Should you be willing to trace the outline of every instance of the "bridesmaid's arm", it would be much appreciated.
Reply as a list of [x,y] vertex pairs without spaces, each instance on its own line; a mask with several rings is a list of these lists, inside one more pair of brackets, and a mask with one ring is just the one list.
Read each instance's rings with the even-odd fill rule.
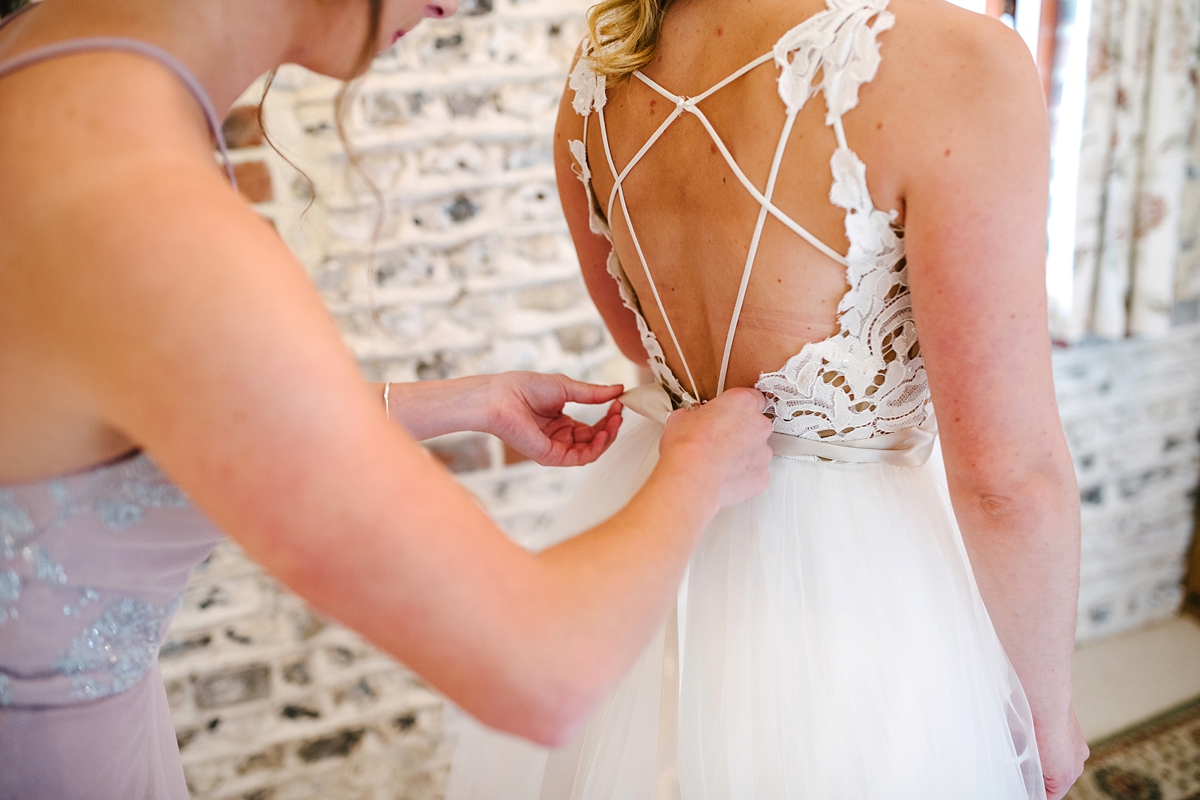
[[906,241],[913,308],[939,426],[953,505],[983,600],[1030,702],[1049,798],[1061,797],[1080,773],[1087,752],[1071,707],[1073,651],[1079,578],[1080,518],[1076,479],[1057,410],[1052,377],[1045,282],[1049,134],[1040,83],[1028,51],[1018,37],[988,19],[958,11],[964,24],[949,30],[928,29],[928,41],[912,47],[930,80],[895,97],[898,120],[886,124],[905,148]]
[[422,440],[457,431],[476,431],[494,434],[520,452],[545,466],[578,466],[595,461],[614,439],[621,422],[621,404],[614,402],[603,417],[593,425],[582,423],[563,413],[565,403],[598,404],[613,401],[623,390],[622,385],[602,386],[575,381],[562,375],[547,375],[530,372],[508,372],[446,380],[393,383],[386,385],[370,384],[391,419],[402,424],[415,439]]
[[[557,547],[532,555],[509,541],[457,482],[381,411],[381,397],[364,384],[332,320],[303,269],[262,219],[233,193],[213,167],[209,142],[186,126],[149,125],[129,133],[47,120],[46,152],[70,154],[38,200],[37,214],[56,221],[52,236],[25,236],[21,258],[4,273],[5,298],[23,310],[26,334],[43,349],[65,395],[103,424],[142,446],[208,517],[267,570],[321,611],[362,633],[487,724],[548,744],[561,743],[636,657],[666,614],[694,543],[719,507],[750,497],[767,486],[770,423],[762,415],[763,397],[750,389],[733,390],[698,410],[671,416],[660,443],[660,460],[644,487],[615,516]],[[157,119],[143,97],[117,84],[112,92],[140,118]]]

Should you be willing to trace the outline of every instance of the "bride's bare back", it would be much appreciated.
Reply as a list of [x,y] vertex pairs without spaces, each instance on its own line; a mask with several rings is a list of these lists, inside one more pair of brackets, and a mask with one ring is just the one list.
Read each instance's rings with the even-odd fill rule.
[[[615,177],[607,159],[597,116],[589,117],[588,157],[601,213],[611,225],[614,245],[649,325],[662,343],[665,359],[686,390],[703,399],[716,395],[722,357],[761,203],[743,185],[715,142],[719,138],[751,184],[764,191],[788,113],[778,90],[779,67],[770,58],[698,103],[716,136],[707,131],[697,115],[683,112],[621,180],[637,239],[636,246],[619,201],[608,215]],[[818,91],[800,108],[783,149],[772,199],[778,210],[808,231],[822,247],[809,243],[773,214],[765,218],[730,355],[726,386],[753,386],[761,374],[777,370],[807,343],[824,340],[837,330],[837,307],[846,292],[846,210],[830,203],[831,157],[838,145],[823,92]],[[992,22],[944,3],[902,0],[887,7],[896,14],[896,27],[878,38],[884,57],[877,73],[859,88],[857,106],[841,117],[849,148],[865,162],[870,197],[877,209],[896,212],[895,225],[904,227],[906,176],[935,150],[936,109],[924,109],[928,124],[913,136],[914,87],[924,87],[927,101],[938,96],[936,80],[954,71],[931,65],[931,60],[957,60],[969,68],[981,42],[997,35]],[[821,1],[730,3],[692,0],[670,6],[655,59],[642,73],[681,98],[700,95],[771,49],[785,33],[828,9]],[[676,105],[636,76],[607,91],[607,136],[616,170],[624,171]],[[582,119],[560,122],[560,138],[582,136]],[[652,298],[656,287],[673,327],[671,332]],[[639,266],[638,244],[654,278],[654,288]],[[953,160],[953,144],[947,139],[941,158]],[[986,58],[974,68],[989,69]]]
[[[706,399],[713,396],[740,282],[761,206],[741,183],[698,117],[684,112],[622,182],[640,244],[697,386],[692,387],[668,335],[661,336],[667,361],[688,391]],[[836,306],[846,289],[845,267],[769,216],[765,219],[732,350],[728,385],[754,385],[760,373],[778,368],[805,343],[826,338],[834,331]],[[785,31],[824,6],[808,0],[783,14],[755,6],[751,18],[735,16],[751,9],[693,8],[685,4],[674,10],[666,24],[658,57],[644,74],[680,97],[698,95],[770,49]],[[844,212],[829,203],[829,158],[837,144],[832,130],[824,124],[825,106],[818,96],[800,111],[781,161],[774,204],[834,250],[845,254]],[[768,61],[713,94],[699,105],[748,179],[760,190],[765,187],[787,112],[776,90],[777,69]],[[673,103],[640,80],[632,79],[610,93],[607,109],[609,140],[616,165],[622,170],[675,107]],[[615,245],[653,331],[666,330],[630,236],[629,224],[618,204],[611,218]],[[589,151],[595,189],[603,207],[615,184],[605,157],[596,119],[591,119]],[[718,46],[704,47],[704,39],[715,39]]]

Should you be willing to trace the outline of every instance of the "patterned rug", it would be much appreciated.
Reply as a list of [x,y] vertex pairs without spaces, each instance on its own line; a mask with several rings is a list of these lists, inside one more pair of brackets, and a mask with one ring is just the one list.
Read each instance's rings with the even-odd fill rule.
[[1066,796],[1065,800],[1200,800],[1200,697],[1142,724],[1101,741],[1091,747],[1091,755],[1079,780]]

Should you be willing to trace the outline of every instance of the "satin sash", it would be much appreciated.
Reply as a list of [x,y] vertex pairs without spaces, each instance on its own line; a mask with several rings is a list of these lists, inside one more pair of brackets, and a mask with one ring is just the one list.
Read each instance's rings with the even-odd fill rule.
[[[878,463],[919,468],[928,460],[937,437],[936,420],[931,409],[928,416],[921,425],[894,433],[856,441],[822,441],[806,439],[775,432],[770,435],[769,443],[776,456],[814,456],[848,463]],[[678,746],[680,673],[679,652],[679,605],[686,600],[681,595],[672,606],[666,623],[660,699],[656,800],[680,800]],[[622,404],[644,417],[664,425],[673,410],[668,393],[659,384],[648,384],[629,390],[619,397]],[[642,469],[652,468],[657,459],[651,459]]]
[[[814,456],[834,461],[854,463],[881,463],[897,466],[920,467],[927,461],[932,451],[937,435],[937,422],[931,410],[925,421],[918,426],[868,439],[849,441],[827,441],[807,439],[776,432],[770,434],[769,443],[776,456]],[[627,391],[618,398],[623,404],[640,415],[664,425],[673,408],[667,391],[657,384],[647,384]]]

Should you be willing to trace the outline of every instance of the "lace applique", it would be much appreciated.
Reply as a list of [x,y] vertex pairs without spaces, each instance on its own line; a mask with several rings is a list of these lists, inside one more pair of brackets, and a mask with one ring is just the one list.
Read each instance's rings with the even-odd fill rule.
[[573,170],[576,176],[585,185],[589,207],[589,228],[592,233],[609,237],[609,231],[596,209],[596,202],[591,187],[591,180],[592,176],[584,143],[580,140],[569,140],[568,146],[575,163]]
[[830,339],[808,344],[778,371],[761,375],[756,387],[768,397],[767,411],[775,416],[775,430],[792,435],[835,440],[856,440],[899,431],[923,423],[927,415],[928,390],[909,294],[902,230],[893,225],[897,212],[885,213],[874,207],[866,179],[866,167],[853,151],[840,146],[831,157],[832,184],[829,201],[846,210],[845,229],[850,246],[847,256],[847,281],[849,288],[838,305],[838,331]]
[[606,79],[593,70],[589,56],[591,52],[590,42],[586,39],[581,50],[581,54],[569,76],[569,89],[574,92],[572,105],[577,114],[586,117],[594,110],[602,109],[606,102]]
[[112,468],[117,483],[115,487],[107,480],[92,484],[84,491],[72,491],[63,480],[52,481],[48,488],[59,512],[53,524],[58,525],[79,514],[95,513],[109,531],[119,532],[141,524],[144,510],[162,508],[182,509],[190,506],[187,497],[165,477],[146,456],[138,456]]
[[820,87],[827,106],[826,124],[831,125],[858,104],[859,87],[873,79],[881,60],[876,35],[894,26],[895,16],[886,10],[887,0],[827,0],[828,8],[785,33],[772,49],[774,61],[781,71],[778,83],[779,94],[790,112],[802,106],[818,89],[814,82],[818,71],[823,71]]
[[666,362],[665,356],[658,338],[648,327],[633,288],[623,270],[614,248],[610,253],[607,262],[607,271],[617,282],[620,296],[626,308],[633,312],[643,345],[647,352],[649,369],[670,396],[674,407],[679,408],[688,408],[699,403],[691,394],[684,389]]
[[82,633],[71,644],[69,649],[56,665],[56,671],[71,678],[73,696],[79,699],[95,699],[119,693],[131,688],[143,676],[153,663],[158,650],[161,625],[174,614],[179,602],[178,598],[163,606],[130,598],[124,598],[108,608]]
[[839,332],[829,339],[807,345],[777,372],[763,374],[756,386],[768,396],[767,411],[775,416],[774,430],[796,436],[825,439],[856,440],[895,432],[920,424],[926,419],[928,390],[907,287],[905,260],[902,255],[892,263],[864,271],[840,304]]

